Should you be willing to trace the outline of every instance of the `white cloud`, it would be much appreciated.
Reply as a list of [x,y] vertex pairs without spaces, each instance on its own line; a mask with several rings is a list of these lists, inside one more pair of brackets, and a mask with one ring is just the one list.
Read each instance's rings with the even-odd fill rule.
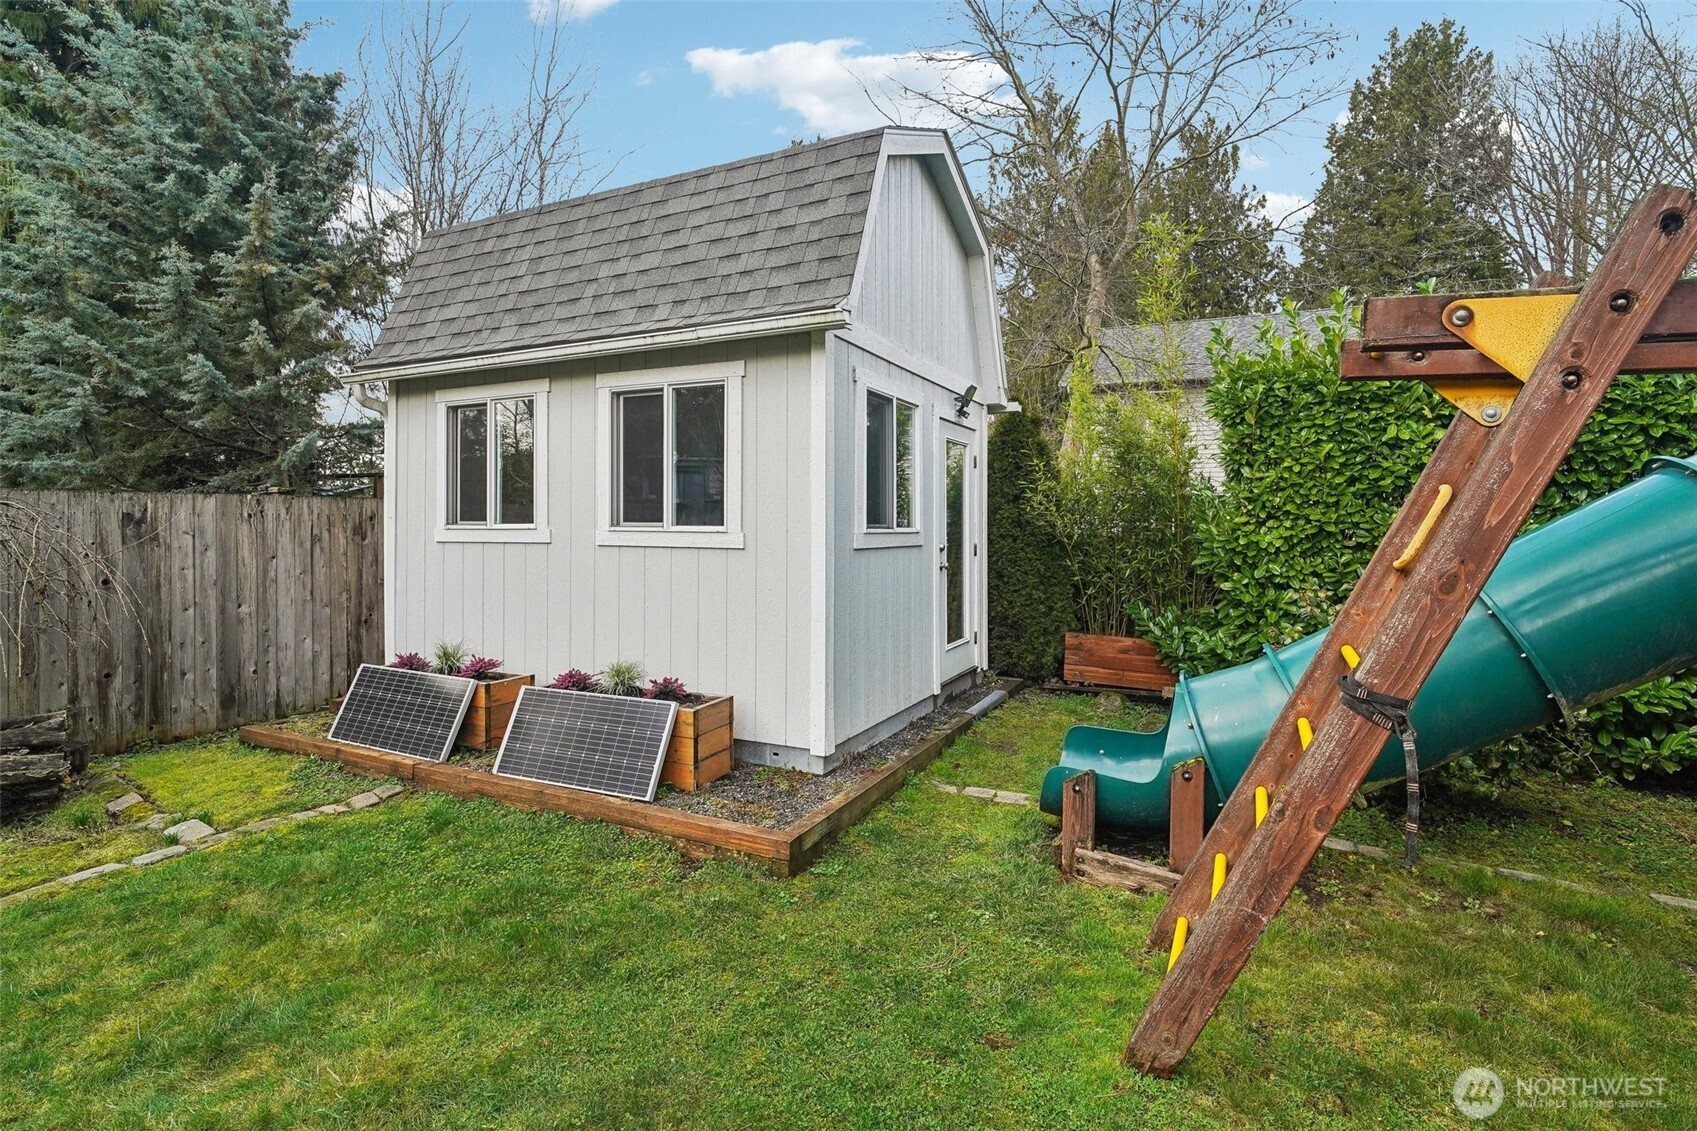
[[1245,152],[1242,157],[1242,164],[1245,169],[1254,171],[1267,168],[1271,163],[1268,159],[1258,154],[1251,152]]
[[598,13],[616,4],[619,0],[529,0],[528,11],[531,20],[541,22],[557,16],[565,21],[586,20]]
[[931,60],[916,53],[884,54],[851,54],[863,41],[841,37],[814,42],[796,41],[757,50],[705,47],[688,51],[685,57],[694,71],[709,76],[715,94],[724,97],[754,94],[772,96],[781,107],[799,114],[808,128],[826,134],[844,133],[897,121],[913,125],[945,125],[945,115],[908,92],[917,91],[932,94],[946,92],[982,96],[999,86],[999,75],[990,64]]
[[1301,226],[1312,203],[1309,199],[1295,193],[1267,192],[1262,208],[1263,215],[1281,229],[1293,229]]
[[652,85],[657,76],[657,72],[653,69],[645,69],[638,72],[633,80],[633,84],[638,87],[644,87]]

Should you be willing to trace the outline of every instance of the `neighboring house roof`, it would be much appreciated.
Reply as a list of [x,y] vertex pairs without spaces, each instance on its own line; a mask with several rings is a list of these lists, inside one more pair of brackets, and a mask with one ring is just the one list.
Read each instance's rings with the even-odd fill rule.
[[[1185,320],[1163,327],[1145,326],[1116,327],[1103,330],[1095,365],[1097,385],[1115,385],[1124,383],[1149,384],[1158,380],[1160,361],[1166,356],[1169,341],[1176,346],[1180,361],[1181,384],[1202,385],[1211,382],[1213,374],[1207,349],[1215,327],[1220,327],[1238,350],[1252,346],[1263,322],[1272,319],[1281,330],[1288,325],[1282,313],[1252,314]],[[1330,309],[1299,311],[1298,322],[1307,333],[1318,336],[1320,317],[1331,313]]]
[[414,363],[499,354],[687,328],[729,324],[838,308],[850,294],[885,130],[864,132],[443,229],[425,235],[375,348],[355,366],[355,371],[389,370]]

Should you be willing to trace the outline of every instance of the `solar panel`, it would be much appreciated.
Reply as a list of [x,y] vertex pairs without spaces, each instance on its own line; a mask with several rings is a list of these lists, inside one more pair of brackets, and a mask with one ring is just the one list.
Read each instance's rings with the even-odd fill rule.
[[493,769],[495,774],[646,801],[653,800],[663,760],[675,725],[677,705],[670,702],[527,686],[522,689]]
[[329,732],[329,739],[438,762],[447,759],[473,695],[476,681],[468,678],[400,669],[368,663],[360,667]]

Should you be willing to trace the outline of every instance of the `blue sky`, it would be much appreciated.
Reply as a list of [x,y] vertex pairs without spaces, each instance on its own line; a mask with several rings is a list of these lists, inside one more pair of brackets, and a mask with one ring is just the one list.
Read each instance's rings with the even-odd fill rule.
[[[577,49],[599,74],[595,94],[583,121],[587,147],[618,162],[604,183],[608,188],[780,148],[792,138],[845,132],[880,122],[843,63],[882,75],[900,69],[913,47],[948,42],[948,5],[927,3],[647,2],[641,0],[580,0],[570,19]],[[1381,49],[1386,31],[1452,15],[1468,30],[1471,41],[1506,58],[1524,38],[1560,28],[1588,26],[1615,11],[1608,4],[1566,2],[1316,3],[1306,5],[1312,17],[1331,21],[1357,37],[1339,67],[1351,79],[1364,73]],[[520,87],[516,54],[529,40],[532,12],[546,8],[548,0],[459,0],[454,13],[469,22],[464,43],[479,88],[495,101],[517,98]],[[1310,198],[1318,185],[1325,157],[1324,128],[1345,106],[1342,96],[1276,144],[1262,144],[1249,157],[1244,175],[1280,202]],[[353,70],[360,37],[381,12],[381,4],[343,1],[296,3],[296,19],[313,25],[299,60],[312,70]]]

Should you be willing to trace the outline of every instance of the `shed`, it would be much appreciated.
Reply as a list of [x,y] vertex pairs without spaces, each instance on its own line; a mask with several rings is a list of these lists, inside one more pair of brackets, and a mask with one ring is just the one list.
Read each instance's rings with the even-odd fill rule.
[[737,758],[823,773],[980,678],[986,657],[985,448],[988,418],[1008,400],[987,240],[957,158],[945,132],[887,127],[440,230],[425,237],[376,346],[348,379],[385,382],[385,643],[391,654],[453,640],[544,680],[569,667],[595,671],[624,658],[704,692],[735,695]]

